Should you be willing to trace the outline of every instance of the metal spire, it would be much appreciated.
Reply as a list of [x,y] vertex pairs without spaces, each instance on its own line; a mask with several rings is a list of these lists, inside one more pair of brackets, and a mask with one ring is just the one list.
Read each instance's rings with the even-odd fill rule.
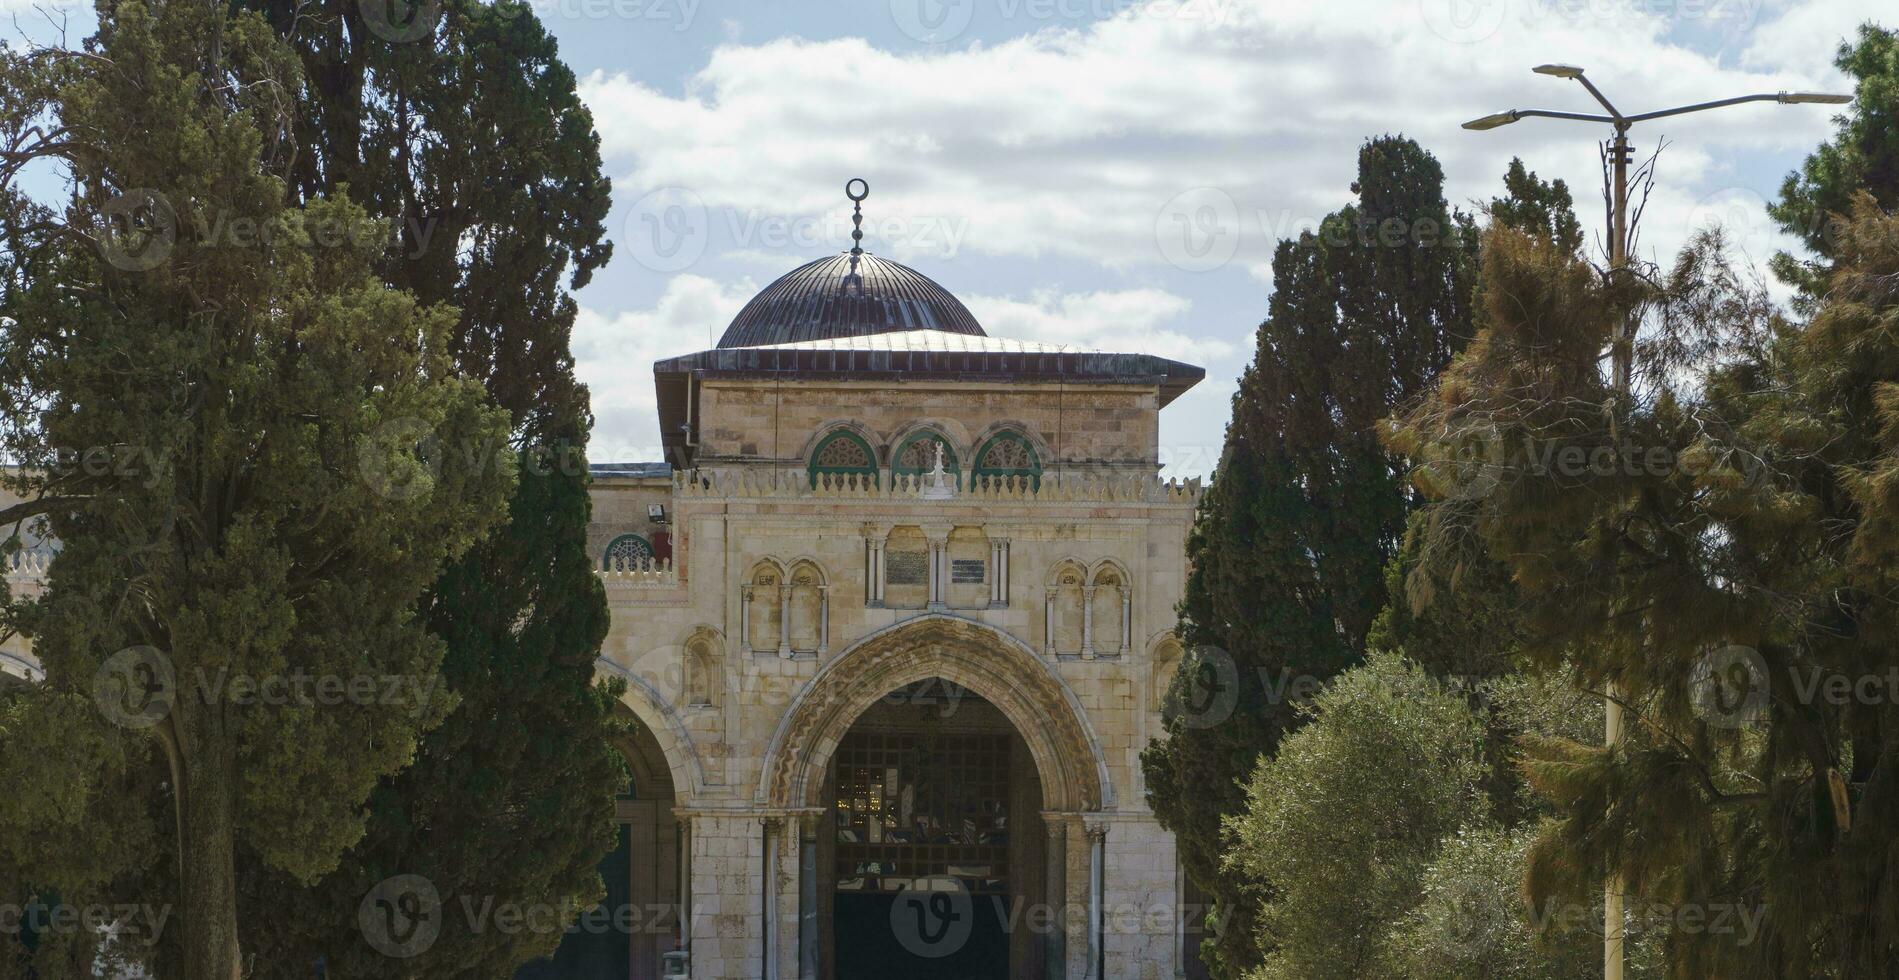
[[863,254],[861,243],[863,236],[861,228],[862,220],[861,202],[869,195],[868,183],[861,178],[853,178],[846,184],[846,196],[854,202],[853,222],[854,228],[852,233],[853,245],[850,251],[853,256],[859,256]]
[[850,251],[850,270],[844,280],[845,284],[854,286],[861,293],[863,287],[862,280],[857,271],[859,260],[864,253],[861,244],[863,233],[861,227],[863,219],[861,205],[869,192],[868,183],[861,178],[853,178],[848,181],[845,188],[847,197],[854,202],[853,217],[852,247]]

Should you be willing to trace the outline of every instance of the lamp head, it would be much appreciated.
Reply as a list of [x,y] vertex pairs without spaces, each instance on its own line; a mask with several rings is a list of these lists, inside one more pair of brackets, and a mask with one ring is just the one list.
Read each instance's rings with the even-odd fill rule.
[[1819,93],[1781,92],[1779,96],[1779,102],[1783,104],[1846,104],[1852,102],[1854,97],[1850,95]]
[[1463,123],[1462,128],[1469,130],[1488,130],[1493,129],[1516,122],[1518,118],[1516,112],[1504,112],[1489,115]]
[[1537,73],[1561,78],[1576,79],[1582,76],[1584,71],[1581,67],[1565,64],[1553,63],[1536,66],[1533,70]]

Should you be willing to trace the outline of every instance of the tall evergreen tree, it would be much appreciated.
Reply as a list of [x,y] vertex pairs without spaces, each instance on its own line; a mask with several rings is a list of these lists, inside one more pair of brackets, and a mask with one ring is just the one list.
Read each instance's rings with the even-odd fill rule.
[[[256,867],[249,917],[272,953],[265,960],[291,977],[322,956],[333,976],[381,976],[388,964],[365,943],[356,915],[361,898],[387,876],[418,873],[444,895],[507,907],[560,909],[567,922],[602,894],[595,867],[612,845],[612,800],[627,784],[614,742],[624,731],[611,687],[594,687],[594,664],[609,618],[584,537],[589,513],[584,449],[590,420],[585,389],[574,380],[569,340],[577,309],[572,296],[611,255],[603,224],[610,202],[592,122],[553,40],[525,3],[458,0],[418,5],[415,23],[392,24],[384,8],[352,1],[251,0],[299,55],[305,71],[294,120],[302,150],[291,182],[299,194],[319,195],[347,186],[401,231],[378,265],[384,280],[460,311],[450,346],[460,368],[484,381],[492,398],[510,413],[523,471],[507,529],[445,575],[425,605],[430,626],[449,644],[443,674],[459,706],[423,743],[416,764],[378,787],[365,838],[314,891]],[[515,964],[553,951],[559,931],[471,930],[464,917],[452,917],[429,950],[403,963],[412,976],[510,975]]]
[[[62,545],[29,623],[46,682],[21,694],[7,724],[50,722],[76,747],[8,792],[9,841],[38,835],[33,819],[99,830],[108,841],[168,841],[170,853],[144,867],[99,868],[97,856],[33,851],[5,890],[70,900],[151,871],[161,887],[114,897],[176,908],[163,945],[148,952],[162,975],[233,980],[245,973],[238,905],[239,854],[302,882],[321,878],[365,829],[364,802],[379,780],[409,763],[421,734],[445,716],[450,700],[436,686],[444,645],[418,614],[418,601],[444,568],[503,518],[515,471],[506,452],[508,419],[448,356],[454,313],[381,283],[372,268],[389,230],[340,195],[292,201],[283,174],[294,154],[286,95],[298,89],[298,63],[258,16],[214,5],[126,2],[101,7],[101,29],[84,50],[9,55],[0,85],[30,101],[6,119],[4,331],[0,331],[0,430],[27,503],[0,512],[0,523],[42,514]],[[32,160],[55,160],[72,174],[72,197],[57,211],[22,197],[11,181]],[[435,435],[447,454],[377,436],[391,427]],[[6,729],[0,756],[45,737]],[[114,792],[130,789],[151,805],[130,813]],[[124,466],[74,465],[101,449]],[[72,711],[74,694],[91,696],[96,712]]]
[[1855,194],[1868,193],[1888,212],[1899,209],[1899,34],[1870,23],[1861,26],[1857,43],[1841,43],[1835,64],[1856,81],[1856,102],[1838,118],[1840,125],[1834,140],[1820,145],[1783,183],[1779,200],[1769,206],[1769,213],[1784,231],[1799,238],[1810,254],[1806,259],[1784,252],[1774,256],[1773,267],[1778,276],[1812,298],[1822,291],[1839,252],[1842,223],[1852,211]]
[[[1355,203],[1328,217],[1319,230],[1278,244],[1269,316],[1258,329],[1256,358],[1242,376],[1220,464],[1187,545],[1192,569],[1180,611],[1183,642],[1191,648],[1216,647],[1231,659],[1239,688],[1230,719],[1170,720],[1167,738],[1150,745],[1143,756],[1151,806],[1180,840],[1184,866],[1227,922],[1206,952],[1223,975],[1239,975],[1261,956],[1247,884],[1221,872],[1221,818],[1243,809],[1244,785],[1261,753],[1270,752],[1299,716],[1282,695],[1290,677],[1328,678],[1361,659],[1366,632],[1385,602],[1384,569],[1402,533],[1408,497],[1404,467],[1378,440],[1378,422],[1419,391],[1465,339],[1470,291],[1472,220],[1446,205],[1439,163],[1409,139],[1386,137],[1368,141],[1360,151]],[[1196,654],[1181,679],[1191,686],[1205,658]]]

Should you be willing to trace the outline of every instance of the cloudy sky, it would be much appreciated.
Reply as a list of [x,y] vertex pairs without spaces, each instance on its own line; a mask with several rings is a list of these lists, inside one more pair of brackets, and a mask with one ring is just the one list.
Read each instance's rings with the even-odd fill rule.
[[[847,178],[868,179],[867,248],[915,266],[962,297],[991,334],[1163,355],[1206,365],[1208,380],[1163,413],[1161,456],[1175,474],[1205,474],[1217,455],[1232,392],[1271,288],[1271,247],[1346,202],[1360,142],[1384,133],[1412,136],[1443,162],[1454,204],[1490,198],[1512,154],[1543,176],[1568,179],[1587,224],[1601,222],[1595,128],[1535,119],[1485,133],[1461,131],[1460,121],[1515,106],[1595,111],[1580,85],[1530,73],[1541,62],[1581,64],[1626,113],[1759,91],[1841,89],[1831,58],[1839,41],[1892,0],[906,0],[533,0],[583,82],[614,184],[614,261],[584,293],[575,349],[598,415],[594,459],[658,459],[650,362],[711,345],[752,293],[800,262],[849,246]],[[1668,254],[1698,226],[1722,222],[1757,259],[1784,244],[1760,214],[1785,174],[1831,129],[1828,107],[1759,104],[1637,127],[1638,146],[1669,140],[1642,241],[1650,256]],[[36,0],[0,0],[15,11]]]

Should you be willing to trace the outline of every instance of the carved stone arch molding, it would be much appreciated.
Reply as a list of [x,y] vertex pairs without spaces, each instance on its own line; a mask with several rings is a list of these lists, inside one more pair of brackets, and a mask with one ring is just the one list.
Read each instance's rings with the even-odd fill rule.
[[649,679],[602,656],[596,660],[596,674],[620,678],[627,683],[620,701],[652,735],[671,773],[675,799],[681,806],[703,796],[707,786],[703,762],[696,746],[680,717]]
[[755,802],[786,809],[822,805],[826,770],[836,747],[862,712],[891,692],[914,682],[938,678],[963,686],[995,705],[1010,721],[1027,744],[1041,778],[1046,810],[1084,813],[1114,807],[1113,787],[1093,730],[1073,693],[1037,655],[1012,637],[982,623],[949,615],[931,614],[908,620],[866,637],[827,663],[802,691],[781,720],[768,747]]

